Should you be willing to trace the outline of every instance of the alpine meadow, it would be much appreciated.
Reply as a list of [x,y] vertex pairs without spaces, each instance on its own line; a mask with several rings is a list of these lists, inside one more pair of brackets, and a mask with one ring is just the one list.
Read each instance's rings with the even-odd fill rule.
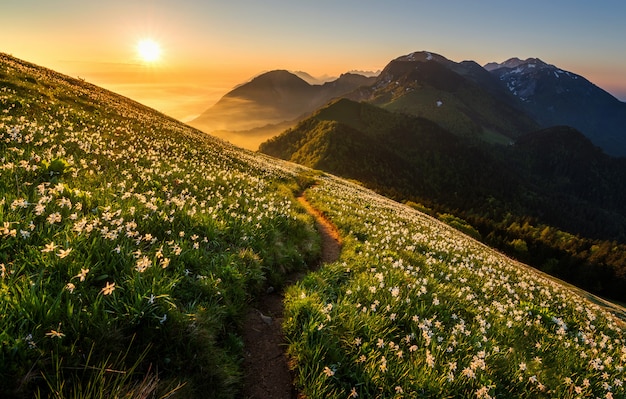
[[[11,398],[242,398],[245,315],[268,290],[284,290],[283,328],[286,352],[300,398],[626,398],[626,310],[513,260],[421,211],[374,193],[357,182],[236,147],[131,100],[88,83],[0,53],[0,397]],[[297,199],[301,194],[338,229],[343,243],[338,260],[318,266],[323,244],[313,217]],[[291,286],[285,283],[292,272],[306,272],[306,277]]]

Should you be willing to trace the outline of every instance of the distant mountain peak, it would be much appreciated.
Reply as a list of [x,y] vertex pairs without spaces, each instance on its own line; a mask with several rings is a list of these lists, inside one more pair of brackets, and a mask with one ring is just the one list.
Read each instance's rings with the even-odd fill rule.
[[558,68],[537,58],[520,59],[512,58],[502,63],[489,63],[484,66],[513,96],[517,98],[525,111],[544,128],[560,125],[566,125],[575,128],[581,132],[596,145],[612,156],[624,156],[626,152],[626,138],[623,127],[626,120],[626,105],[578,74]]
[[513,69],[525,67],[530,68],[536,68],[555,67],[537,58],[528,58],[524,60],[515,57],[507,60],[502,63],[491,62],[483,66],[487,71],[491,71],[496,70],[502,68],[506,68]]
[[282,84],[288,84],[309,85],[305,80],[298,76],[286,70],[273,70],[259,75],[252,79],[251,83],[259,83]]
[[398,57],[393,61],[407,61],[412,62],[419,61],[417,62],[436,61],[440,62],[443,61],[450,61],[442,56],[436,53],[427,51],[417,51],[406,55]]

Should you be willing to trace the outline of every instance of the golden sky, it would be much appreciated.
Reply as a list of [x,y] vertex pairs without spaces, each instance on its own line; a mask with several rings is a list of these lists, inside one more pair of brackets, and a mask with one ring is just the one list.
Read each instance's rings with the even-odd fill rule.
[[[493,61],[501,62],[512,57],[536,57],[561,68],[582,75],[622,100],[626,100],[626,54],[623,43],[626,32],[626,1],[602,1],[602,7],[586,2],[532,0],[512,3],[492,0],[469,2],[457,0],[439,2],[399,0],[384,2],[369,0],[322,0],[315,2],[267,0],[261,2],[249,0],[109,0],[105,1],[67,0],[3,0],[0,15],[0,51],[116,91],[182,120],[188,120],[212,105],[226,92],[262,72],[275,69],[300,70],[315,76],[335,76],[351,70],[379,70],[394,58],[415,51],[434,51],[456,62],[470,59],[482,64]],[[148,37],[161,46],[161,59],[151,63],[142,62],[137,53],[137,42]]]

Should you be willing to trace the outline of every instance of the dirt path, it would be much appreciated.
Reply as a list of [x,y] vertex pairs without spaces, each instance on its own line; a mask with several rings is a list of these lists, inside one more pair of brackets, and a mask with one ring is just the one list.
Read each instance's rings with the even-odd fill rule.
[[[244,320],[245,325],[243,336],[245,348],[243,365],[244,377],[243,398],[250,399],[296,399],[298,395],[293,385],[293,377],[288,366],[288,360],[285,354],[285,344],[281,326],[282,326],[284,309],[282,292],[271,292],[259,298],[256,307],[249,311]],[[303,196],[299,196],[298,200],[301,204],[316,220],[317,227],[322,239],[322,245],[321,264],[333,262],[339,258],[341,247],[341,240],[338,230],[317,210]],[[292,285],[305,275],[301,272],[287,276],[285,286]]]

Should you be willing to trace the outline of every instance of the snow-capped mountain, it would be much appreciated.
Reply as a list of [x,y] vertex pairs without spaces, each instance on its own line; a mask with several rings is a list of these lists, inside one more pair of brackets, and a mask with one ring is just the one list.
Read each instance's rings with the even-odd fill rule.
[[537,88],[537,84],[541,81],[564,78],[563,80],[552,82],[558,94],[572,90],[571,83],[567,80],[579,80],[580,76],[560,69],[553,65],[548,64],[537,58],[530,58],[523,61],[517,58],[512,58],[501,64],[490,63],[485,66],[485,68],[504,82],[511,93],[523,101],[530,101],[529,98],[535,95]]
[[483,67],[500,80],[504,87],[520,101],[524,110],[542,126],[568,125],[580,130],[596,145],[600,147],[608,154],[619,156],[626,156],[626,103],[622,102],[581,76],[545,62],[537,58],[523,60],[512,58],[500,64],[490,63]]
[[498,80],[474,61],[454,62],[436,53],[425,51],[418,51],[395,58],[385,66],[372,86],[359,89],[346,97],[355,101],[365,101],[391,111],[404,113],[429,119],[444,128],[458,135],[494,142],[507,143],[522,134],[537,129],[538,125],[522,111],[514,97],[504,89]]

